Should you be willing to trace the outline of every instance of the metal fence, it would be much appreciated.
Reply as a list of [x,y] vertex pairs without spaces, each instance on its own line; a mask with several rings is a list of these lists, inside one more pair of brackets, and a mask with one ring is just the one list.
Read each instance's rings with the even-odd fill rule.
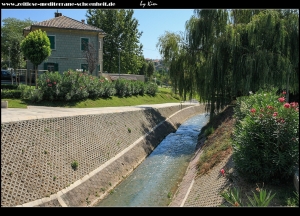
[[[14,80],[13,78],[12,83],[13,84],[19,84],[34,85],[35,83],[35,71],[32,69],[29,70],[25,69],[13,69],[15,70],[11,70],[10,72],[15,74],[16,75],[16,79]],[[49,70],[38,70],[38,72],[37,77],[38,77],[45,72]]]

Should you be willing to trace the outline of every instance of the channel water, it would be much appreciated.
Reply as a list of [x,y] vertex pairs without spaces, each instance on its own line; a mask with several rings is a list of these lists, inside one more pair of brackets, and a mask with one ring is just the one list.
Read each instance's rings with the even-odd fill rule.
[[209,115],[206,113],[193,116],[180,125],[176,132],[168,135],[154,150],[130,175],[114,188],[112,192],[105,198],[95,205],[95,207],[162,207],[167,206],[171,202],[171,198],[176,191],[185,173],[196,146],[199,134],[203,126],[205,126],[209,119]]

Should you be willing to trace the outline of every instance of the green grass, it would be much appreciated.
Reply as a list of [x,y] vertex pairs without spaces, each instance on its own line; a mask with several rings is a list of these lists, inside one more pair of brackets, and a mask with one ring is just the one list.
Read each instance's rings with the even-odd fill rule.
[[158,93],[154,96],[147,95],[141,96],[124,97],[122,98],[115,96],[110,97],[112,98],[103,99],[103,98],[94,100],[90,99],[78,102],[54,101],[42,101],[37,103],[31,102],[27,100],[13,99],[1,99],[8,101],[8,108],[27,108],[27,106],[48,106],[55,107],[78,108],[86,108],[107,107],[130,106],[148,104],[174,103],[180,102],[180,97],[172,93],[170,88],[159,88]]
[[0,100],[8,101],[8,108],[27,108],[27,103],[24,101],[20,99],[2,99]]

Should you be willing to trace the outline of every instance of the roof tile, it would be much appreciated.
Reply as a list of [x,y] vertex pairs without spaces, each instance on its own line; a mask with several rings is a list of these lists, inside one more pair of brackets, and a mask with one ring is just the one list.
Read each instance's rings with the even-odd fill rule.
[[101,32],[104,34],[106,33],[101,29],[88,24],[86,24],[82,22],[62,15],[62,16],[57,17],[44,21],[32,24],[33,25],[24,28],[24,30],[30,30],[31,26],[33,26],[40,27],[38,26],[44,27],[61,28],[79,30],[85,30]]

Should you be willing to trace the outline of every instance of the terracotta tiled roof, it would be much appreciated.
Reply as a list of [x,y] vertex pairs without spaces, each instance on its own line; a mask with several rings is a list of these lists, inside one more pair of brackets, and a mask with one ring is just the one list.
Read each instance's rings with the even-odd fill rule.
[[33,25],[24,28],[24,30],[30,30],[31,28],[31,26],[40,27],[44,27],[61,28],[68,29],[81,30],[94,31],[101,32],[104,34],[106,33],[101,29],[88,24],[86,24],[82,22],[62,15],[62,16],[57,17],[44,21],[32,24]]

